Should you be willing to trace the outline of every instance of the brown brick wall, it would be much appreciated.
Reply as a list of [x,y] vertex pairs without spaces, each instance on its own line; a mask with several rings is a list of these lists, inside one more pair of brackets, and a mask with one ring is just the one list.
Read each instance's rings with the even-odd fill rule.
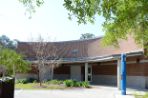
[[70,74],[70,66],[62,65],[54,69],[54,74]]
[[127,74],[133,76],[148,76],[148,63],[142,63],[140,64],[128,64],[127,67]]
[[147,76],[148,76],[148,63],[146,64],[144,64],[144,75]]
[[144,72],[143,68],[144,68],[143,64],[127,64],[127,75],[134,76],[143,76],[144,74]]
[[[127,75],[132,76],[148,76],[148,63],[138,63],[134,64],[127,64]],[[93,65],[93,69],[91,70],[93,70],[93,74],[96,75],[116,75],[117,73],[117,65],[116,64],[114,65]]]
[[[115,61],[111,61],[113,62],[96,63],[90,65],[92,65],[92,71],[93,69],[92,74],[95,75],[116,75],[117,73],[117,65]],[[138,63],[134,64],[127,64],[127,75],[132,76],[148,76],[148,63]],[[57,74],[70,74],[70,66],[66,65],[62,66],[61,66],[55,69],[54,73]],[[82,65],[81,66],[81,74],[83,75],[85,72],[84,64]],[[134,61],[137,59],[129,59],[126,61],[130,61],[134,60]],[[111,65],[108,64],[112,63],[111,64]]]
[[117,68],[116,65],[97,65],[99,66],[95,65],[92,67],[92,74],[95,75],[116,75],[117,74],[117,70],[116,72]]

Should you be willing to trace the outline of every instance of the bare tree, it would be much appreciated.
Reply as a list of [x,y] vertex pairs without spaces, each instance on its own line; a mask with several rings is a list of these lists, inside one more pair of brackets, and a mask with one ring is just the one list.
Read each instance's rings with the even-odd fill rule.
[[35,61],[32,63],[34,63],[38,66],[36,66],[38,70],[38,79],[40,83],[40,87],[42,84],[42,80],[44,80],[44,76],[46,75],[42,75],[46,73],[47,70],[48,72],[48,79],[53,79],[54,69],[55,68],[59,66],[60,64],[60,59],[57,54],[57,48],[55,44],[51,42],[45,41],[40,35],[37,40],[35,41],[37,42],[31,42],[30,44],[32,48],[33,52],[35,55]]

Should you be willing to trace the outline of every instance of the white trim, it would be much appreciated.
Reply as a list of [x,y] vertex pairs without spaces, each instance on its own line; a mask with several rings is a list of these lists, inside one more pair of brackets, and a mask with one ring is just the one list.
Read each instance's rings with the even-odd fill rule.
[[[130,61],[126,62],[126,64],[136,64],[138,62],[134,61]],[[117,63],[109,63],[103,64],[103,63],[99,65],[117,65]],[[140,60],[139,64],[144,63],[148,63],[148,60]]]
[[148,63],[148,60],[140,60],[139,64],[140,63]]
[[117,86],[120,91],[121,88],[121,60],[119,58],[117,61]]
[[85,81],[88,81],[88,63],[85,63]]

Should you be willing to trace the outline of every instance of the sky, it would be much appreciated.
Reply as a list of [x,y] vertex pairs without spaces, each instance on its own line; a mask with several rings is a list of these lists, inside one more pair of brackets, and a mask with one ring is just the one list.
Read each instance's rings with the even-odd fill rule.
[[104,35],[103,31],[102,30],[102,24],[104,20],[103,17],[97,17],[96,20],[95,24],[91,24],[89,23],[86,25],[83,24],[79,25],[78,24],[76,20],[77,19],[69,20],[68,17],[68,11],[64,8],[63,3],[65,1],[61,0],[43,0],[45,1],[44,5],[39,8],[37,8],[35,13],[33,14],[31,19],[29,19],[25,13],[26,11],[24,6],[16,0],[0,0],[0,35],[5,35],[9,37],[11,39],[17,39],[20,41],[29,41],[33,38],[34,39],[38,37],[40,35],[44,38],[50,38],[50,40],[55,41],[59,41],[76,40],[80,38],[81,34],[86,33],[92,33],[96,36],[100,36]]

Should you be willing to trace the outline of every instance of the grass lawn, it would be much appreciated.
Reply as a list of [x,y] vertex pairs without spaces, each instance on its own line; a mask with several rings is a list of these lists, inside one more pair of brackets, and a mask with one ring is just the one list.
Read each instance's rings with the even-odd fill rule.
[[62,85],[57,85],[51,84],[43,83],[41,87],[39,84],[40,83],[26,83],[28,84],[17,83],[16,85],[15,83],[15,88],[18,89],[35,89],[33,90],[40,89],[48,89],[46,90],[51,89],[65,89],[66,87]]
[[41,85],[37,82],[34,82],[30,80],[24,79],[20,79],[19,81],[18,79],[15,85],[15,88],[18,89],[60,89],[73,88],[77,87],[82,88],[90,88],[89,83],[87,82],[82,82],[71,80],[63,80],[65,81],[57,80],[50,80],[42,83],[42,86],[39,86]]
[[135,98],[148,98],[148,93],[144,95],[135,95]]

